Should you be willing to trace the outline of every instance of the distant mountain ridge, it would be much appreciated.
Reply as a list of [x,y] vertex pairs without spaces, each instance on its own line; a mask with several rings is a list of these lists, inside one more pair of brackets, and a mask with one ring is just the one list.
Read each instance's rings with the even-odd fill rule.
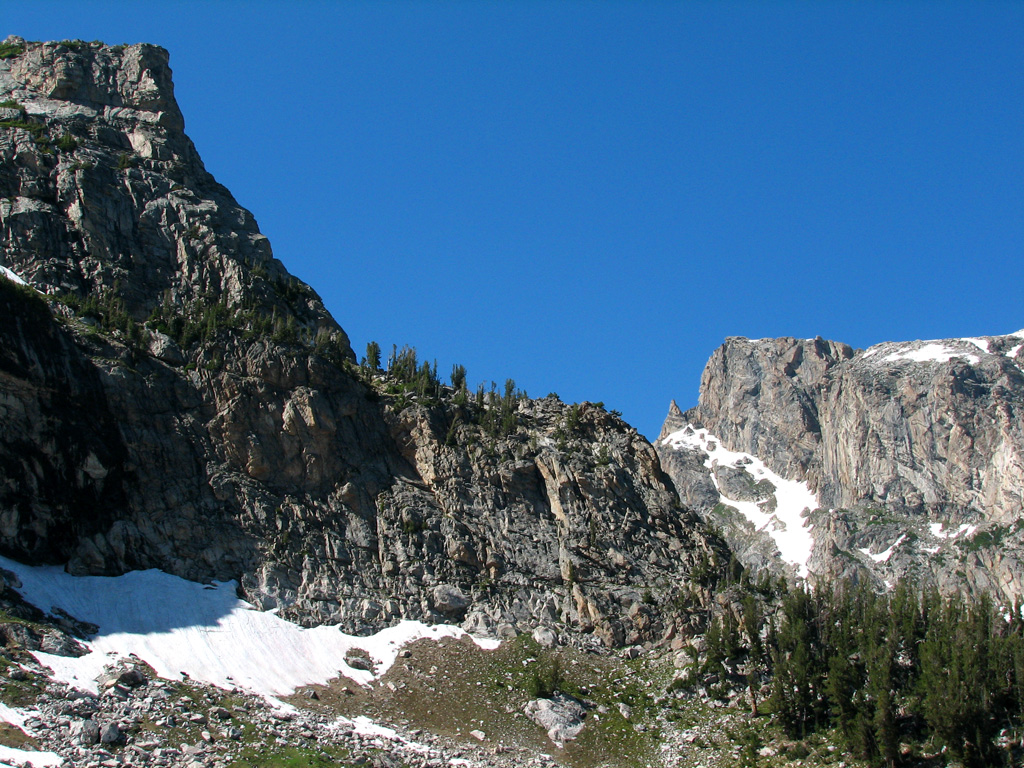
[[1024,429],[1020,417],[1024,410],[1024,330],[1009,335],[929,341],[887,342],[859,352],[841,343],[822,340],[729,338],[711,357],[703,373],[699,405],[684,414],[673,404],[656,448],[683,498],[724,527],[734,548],[750,550],[748,561],[764,562],[753,553],[765,549],[764,537],[751,537],[748,523],[727,509],[730,497],[720,495],[711,478],[707,452],[682,444],[680,430],[704,429],[731,450],[752,454],[780,476],[804,482],[817,496],[819,508],[808,515],[815,546],[807,564],[812,575],[875,580],[879,584],[909,578],[951,589],[987,590],[1009,599],[1024,593]]

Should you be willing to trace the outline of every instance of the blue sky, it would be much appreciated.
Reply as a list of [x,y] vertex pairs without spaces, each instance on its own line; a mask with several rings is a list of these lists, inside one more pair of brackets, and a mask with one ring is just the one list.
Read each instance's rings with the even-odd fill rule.
[[168,47],[186,127],[209,169],[255,216],[285,265],[319,292],[361,355],[367,341],[413,345],[443,371],[462,362],[473,382],[513,378],[533,396],[555,391],[566,401],[602,400],[653,439],[671,398],[693,406],[705,360],[727,335],[824,337],[863,347],[880,341],[1008,333],[1024,325],[1024,2],[876,2],[525,2],[81,3],[4,3],[2,31],[31,38],[150,42]]

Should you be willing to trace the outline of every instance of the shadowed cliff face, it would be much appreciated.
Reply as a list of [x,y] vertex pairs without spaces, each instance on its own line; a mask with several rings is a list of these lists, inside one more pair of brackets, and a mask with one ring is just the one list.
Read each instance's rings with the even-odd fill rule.
[[[570,407],[556,400],[519,400],[499,434],[484,425],[496,399],[457,403],[453,388],[436,386],[429,396],[402,391],[392,376],[355,366],[348,339],[311,289],[287,273],[248,213],[203,169],[174,100],[166,51],[150,46],[34,44],[9,38],[24,49],[0,67],[0,124],[0,263],[31,284],[24,290],[2,285],[9,319],[0,331],[0,461],[5,469],[0,494],[0,550],[22,560],[64,562],[72,573],[115,573],[154,566],[190,579],[238,578],[249,600],[305,623],[333,620],[363,631],[405,618],[457,622],[479,631],[510,633],[544,623],[611,644],[679,639],[700,629],[704,604],[729,555],[698,518],[681,506],[650,445],[619,419],[593,406]],[[691,583],[690,573],[699,565],[702,583]]]
[[[1003,336],[923,342],[886,343],[855,353],[847,346],[826,341],[729,339],[712,357],[704,373],[699,405],[688,413],[671,415],[665,429],[673,430],[688,422],[705,427],[731,449],[756,455],[781,475],[808,481],[823,510],[811,515],[816,539],[814,562],[818,573],[893,580],[902,576],[933,580],[951,589],[961,585],[991,589],[1011,597],[1024,591],[1019,568],[1024,497],[1024,432],[1020,417],[1024,404],[1024,375],[1020,367],[1024,333]],[[672,471],[686,459],[659,447],[677,486],[700,484],[708,469]]]
[[4,554],[21,554],[43,563],[64,563],[73,554],[79,540],[107,528],[126,507],[123,490],[125,451],[113,416],[109,411],[97,370],[75,345],[73,337],[53,323],[46,303],[26,289],[17,289],[10,281],[0,278],[0,455],[0,541]]

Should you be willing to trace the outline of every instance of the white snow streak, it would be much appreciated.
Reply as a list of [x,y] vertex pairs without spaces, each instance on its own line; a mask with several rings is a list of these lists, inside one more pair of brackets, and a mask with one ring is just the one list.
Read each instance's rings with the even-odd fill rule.
[[905,360],[916,362],[947,362],[954,358],[966,358],[971,365],[976,364],[981,360],[977,356],[959,351],[940,343],[933,342],[917,349],[905,350],[891,353],[883,358],[881,362],[897,362]]
[[[677,449],[699,450],[708,455],[704,465],[710,469],[717,465],[743,468],[757,480],[766,479],[775,487],[776,509],[774,513],[766,513],[756,503],[729,499],[719,490],[721,502],[738,509],[759,531],[767,532],[772,538],[784,561],[796,565],[801,576],[808,576],[808,564],[814,542],[810,528],[806,526],[805,512],[819,507],[818,499],[804,482],[785,479],[768,469],[762,460],[752,455],[725,449],[720,440],[705,429],[695,429],[690,425],[665,437],[663,442]],[[718,488],[717,481],[712,473],[712,479]]]
[[[0,766],[18,765],[28,763],[34,766],[57,766],[63,762],[63,758],[52,752],[29,751],[0,745]],[[0,701],[0,722],[4,722],[14,726],[28,735],[33,735],[29,732],[25,731],[24,724],[26,720],[33,716],[38,717],[40,712],[34,709],[23,710],[19,708],[12,708]]]
[[0,721],[16,726],[21,729],[28,716],[18,709],[12,708],[0,701]]
[[895,550],[906,538],[906,534],[903,534],[887,549],[880,553],[876,554],[870,554],[870,548],[859,548],[859,551],[864,555],[870,558],[876,563],[886,563],[889,559]]
[[0,744],[0,766],[18,765],[25,763],[42,768],[47,768],[51,766],[61,766],[65,759],[53,752],[38,752],[23,750],[6,746]]
[[[462,638],[468,634],[456,627],[405,621],[369,637],[348,636],[332,625],[306,629],[254,608],[236,596],[234,581],[200,585],[154,570],[132,572],[118,577],[73,577],[57,567],[29,567],[0,556],[0,566],[16,573],[23,585],[18,591],[30,602],[49,612],[56,606],[79,619],[99,625],[101,631],[87,643],[92,653],[76,659],[36,652],[38,661],[52,668],[57,677],[81,689],[97,691],[96,678],[106,664],[133,653],[151,665],[160,677],[179,680],[183,673],[196,680],[228,689],[238,686],[265,696],[289,695],[299,686],[325,682],[340,675],[365,685],[391,668],[401,647],[419,638]],[[344,653],[353,647],[365,650],[377,663],[376,674],[347,666]],[[475,640],[482,648],[496,648],[498,641]]]
[[988,340],[980,338],[963,338],[962,341],[975,345],[984,353],[989,354],[990,352],[990,343]]
[[956,531],[944,532],[945,523],[930,523],[929,528],[933,536],[940,539],[946,539],[957,538],[965,534],[969,537],[972,536],[977,529],[977,525],[961,524]]
[[19,285],[27,286],[29,284],[16,273],[8,268],[0,265],[0,274]]
[[[865,360],[886,352],[884,356],[876,358],[881,362],[888,363],[908,361],[915,362],[947,362],[955,358],[964,359],[973,365],[981,361],[977,355],[956,347],[957,344],[969,344],[986,354],[996,354],[992,348],[992,339],[1024,338],[1024,329],[1002,336],[980,337],[966,337],[957,339],[937,340],[922,342],[886,342],[873,346],[862,353],[860,358]],[[1024,345],[1019,344],[1003,354],[1011,358],[1015,358]],[[905,349],[911,344],[923,344],[915,349]]]

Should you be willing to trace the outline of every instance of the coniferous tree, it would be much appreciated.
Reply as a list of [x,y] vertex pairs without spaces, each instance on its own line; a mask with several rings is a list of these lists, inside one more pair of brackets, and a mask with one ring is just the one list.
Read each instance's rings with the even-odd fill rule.
[[371,341],[367,344],[365,361],[367,366],[372,373],[380,370],[381,356],[381,352],[380,345],[375,341]]
[[457,391],[464,390],[466,387],[466,368],[460,364],[455,364],[452,369],[451,378],[452,387]]

